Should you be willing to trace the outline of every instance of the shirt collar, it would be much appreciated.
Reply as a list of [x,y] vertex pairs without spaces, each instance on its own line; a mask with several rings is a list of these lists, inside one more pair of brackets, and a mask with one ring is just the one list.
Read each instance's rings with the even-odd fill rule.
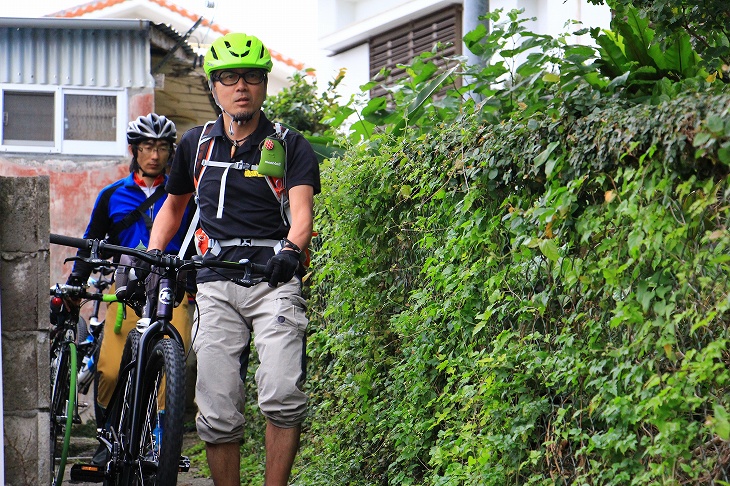
[[[143,187],[147,187],[146,181],[140,177],[136,171],[133,174],[134,181],[138,186]],[[165,179],[164,174],[160,174],[154,181],[152,187],[156,187],[164,183]]]

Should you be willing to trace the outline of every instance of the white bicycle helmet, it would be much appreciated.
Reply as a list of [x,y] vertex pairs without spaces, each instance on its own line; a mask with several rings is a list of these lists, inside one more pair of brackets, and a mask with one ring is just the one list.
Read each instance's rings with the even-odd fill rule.
[[127,140],[129,145],[137,145],[142,142],[149,139],[155,139],[168,140],[171,144],[175,143],[177,135],[175,124],[170,120],[164,116],[158,115],[153,112],[145,116],[141,116],[128,124],[127,133]]

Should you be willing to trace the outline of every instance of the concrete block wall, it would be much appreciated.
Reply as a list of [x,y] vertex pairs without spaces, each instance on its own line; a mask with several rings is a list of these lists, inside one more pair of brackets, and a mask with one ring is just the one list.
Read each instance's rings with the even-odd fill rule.
[[2,344],[2,365],[5,486],[45,485],[50,482],[49,362],[49,237],[50,229],[49,206],[49,177],[0,177],[0,295],[1,301],[0,329]]

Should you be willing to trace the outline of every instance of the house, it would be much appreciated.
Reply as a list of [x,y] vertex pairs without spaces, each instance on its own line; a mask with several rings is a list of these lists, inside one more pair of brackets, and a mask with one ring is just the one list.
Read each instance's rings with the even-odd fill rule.
[[[145,19],[160,24],[167,25],[178,32],[188,34],[187,41],[197,53],[203,54],[214,39],[231,32],[230,28],[216,21],[212,21],[199,14],[186,9],[169,0],[97,0],[54,13],[49,16],[61,18],[75,18],[98,19],[104,18],[129,19]],[[268,92],[272,95],[288,85],[288,78],[297,71],[305,68],[304,63],[295,60],[273,49],[269,49],[275,66],[270,74]],[[267,39],[263,34],[251,32],[253,34],[261,36],[265,43]]]
[[[0,64],[0,110],[3,122],[0,126],[0,176],[50,176],[51,232],[81,237],[85,229],[96,197],[102,188],[127,174],[130,158],[126,141],[126,126],[129,121],[153,111],[167,116],[176,123],[179,136],[188,129],[216,117],[218,109],[209,93],[200,55],[215,38],[229,31],[165,0],[99,0],[41,18],[0,18],[0,54],[4,62]],[[274,51],[274,69],[269,80],[269,93],[275,92],[287,84],[287,78],[304,65]],[[63,281],[71,268],[62,261],[73,253],[70,249],[53,247],[51,254],[51,282]]]
[[[130,157],[126,140],[126,128],[128,121],[166,105],[175,113],[174,121],[183,129],[217,116],[208,95],[202,70],[195,68],[199,57],[181,35],[168,26],[140,20],[39,18],[27,19],[0,18],[0,54],[4,60],[0,65],[0,111],[4,120],[0,127],[0,176],[29,176],[46,175],[50,177],[51,203],[51,231],[74,236],[82,236],[97,195],[103,187],[127,174]],[[57,251],[51,254],[52,281],[56,281],[70,270],[62,264],[69,252]],[[188,111],[176,111],[179,104],[184,99]]]
[[[479,15],[499,9],[507,12],[513,9],[525,9],[524,17],[536,17],[535,21],[528,23],[528,28],[537,33],[555,35],[565,32],[565,23],[570,20],[582,21],[585,26],[608,28],[611,17],[609,7],[592,5],[586,0],[318,0],[320,16],[319,45],[327,54],[320,62],[320,71],[333,72],[343,67],[348,68],[341,94],[359,93],[359,86],[369,81],[384,67],[394,68],[398,63],[409,64],[413,57],[432,48],[438,42],[453,44],[446,55],[465,55],[470,63],[477,63],[462,43],[462,37],[477,26]],[[590,42],[590,38],[580,38],[576,42]]]

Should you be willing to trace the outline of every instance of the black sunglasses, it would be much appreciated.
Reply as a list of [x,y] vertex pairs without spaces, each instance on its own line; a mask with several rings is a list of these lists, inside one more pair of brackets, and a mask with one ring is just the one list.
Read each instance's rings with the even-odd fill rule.
[[214,75],[214,80],[217,81],[226,86],[233,86],[237,84],[242,77],[247,84],[254,85],[261,84],[267,77],[265,72],[261,70],[251,70],[241,74],[234,71],[222,71]]

